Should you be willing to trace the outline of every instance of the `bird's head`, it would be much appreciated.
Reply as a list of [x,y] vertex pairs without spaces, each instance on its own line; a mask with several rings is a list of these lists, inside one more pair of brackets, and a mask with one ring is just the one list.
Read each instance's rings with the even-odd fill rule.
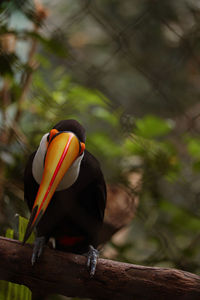
[[85,144],[85,130],[76,120],[64,120],[55,125],[53,129],[42,137],[40,144],[33,160],[32,169],[33,176],[40,186],[34,203],[29,221],[23,241],[25,243],[31,233],[42,217],[49,204],[55,191],[65,189],[71,186],[76,180],[78,176],[80,168],[80,164],[84,154]]

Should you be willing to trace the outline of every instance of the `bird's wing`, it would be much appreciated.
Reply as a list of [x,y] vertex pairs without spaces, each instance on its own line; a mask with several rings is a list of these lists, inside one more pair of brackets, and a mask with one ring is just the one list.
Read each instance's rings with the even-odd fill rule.
[[81,193],[81,201],[87,212],[95,218],[99,222],[103,222],[105,206],[106,204],[106,187],[104,182],[100,183],[94,181],[84,189]]

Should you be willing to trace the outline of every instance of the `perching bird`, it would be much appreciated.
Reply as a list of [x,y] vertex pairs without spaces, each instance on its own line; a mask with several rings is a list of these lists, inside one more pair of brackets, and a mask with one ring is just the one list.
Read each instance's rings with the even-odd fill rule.
[[91,277],[95,272],[98,254],[97,250],[99,234],[103,221],[106,202],[106,187],[104,178],[99,163],[95,157],[85,149],[85,130],[76,120],[64,120],[56,124],[52,130],[44,135],[37,150],[31,155],[25,168],[24,185],[24,197],[28,204],[31,214],[24,238],[24,244],[36,226],[37,233],[32,256],[32,264],[34,264],[41,254],[44,246],[48,241],[50,237],[54,237],[56,244],[56,248],[64,251],[82,254],[87,253],[87,264]]

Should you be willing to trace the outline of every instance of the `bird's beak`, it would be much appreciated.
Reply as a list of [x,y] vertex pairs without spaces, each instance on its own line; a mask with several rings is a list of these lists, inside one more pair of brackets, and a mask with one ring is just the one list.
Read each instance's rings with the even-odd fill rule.
[[50,133],[47,151],[44,164],[44,168],[42,180],[34,203],[29,221],[26,230],[24,237],[23,244],[28,239],[33,230],[40,220],[48,206],[53,195],[57,187],[62,179],[64,175],[72,164],[76,159],[84,150],[85,144],[79,142],[78,138],[71,132],[65,132],[59,133],[54,128]]

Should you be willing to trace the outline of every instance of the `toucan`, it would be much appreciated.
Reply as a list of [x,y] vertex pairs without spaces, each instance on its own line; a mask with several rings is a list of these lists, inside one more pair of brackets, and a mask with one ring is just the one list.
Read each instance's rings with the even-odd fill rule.
[[29,220],[23,240],[23,245],[36,227],[36,237],[31,260],[33,265],[37,261],[41,254],[44,247],[48,242],[50,238],[54,238],[56,249],[79,254],[87,253],[87,266],[92,277],[95,273],[98,255],[99,238],[99,234],[103,221],[106,202],[106,186],[104,177],[99,162],[90,152],[85,149],[86,136],[84,127],[77,120],[62,120],[54,126],[51,130],[42,137],[38,149],[30,155],[24,173],[24,197],[31,212]]

